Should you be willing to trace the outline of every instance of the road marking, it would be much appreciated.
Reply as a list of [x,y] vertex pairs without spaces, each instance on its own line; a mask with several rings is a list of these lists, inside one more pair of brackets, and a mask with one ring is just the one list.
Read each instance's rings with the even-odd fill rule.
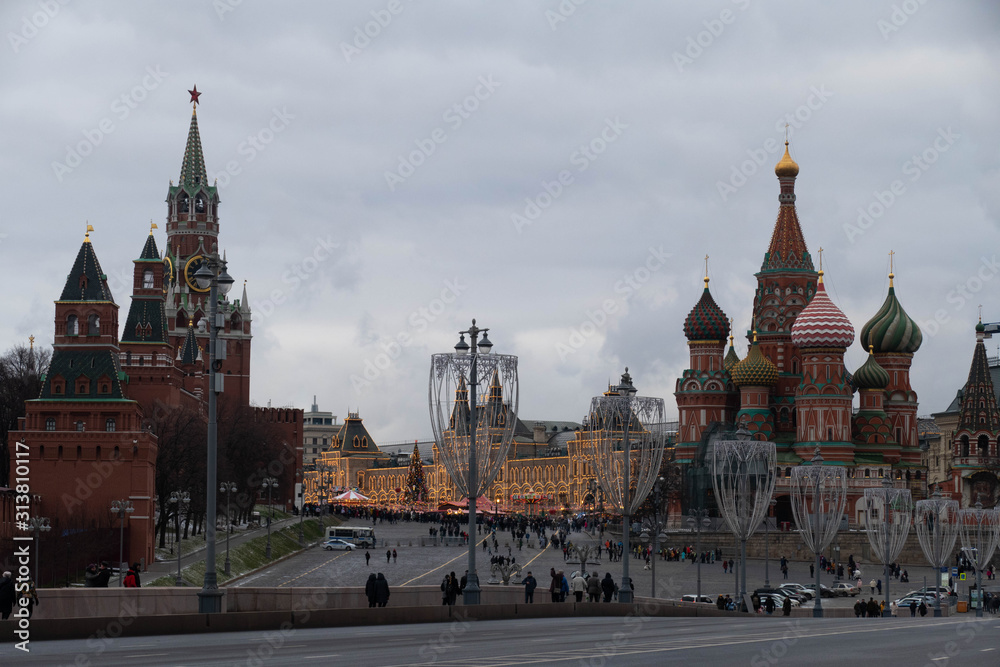
[[[447,561],[441,565],[415,577],[399,585],[401,586],[405,586],[434,572],[443,568],[454,561],[468,556],[468,552],[466,548],[463,553]],[[475,543],[476,548],[477,547],[490,536],[487,536]]]
[[986,652],[996,650],[995,648],[984,648],[986,649],[981,649],[981,652]]
[[157,653],[153,654],[140,654],[128,655],[124,658],[139,658],[156,657],[160,657],[170,655],[167,653]]
[[297,576],[278,585],[278,587],[283,587],[327,565],[335,560],[353,552],[351,551],[346,551],[336,556],[335,556],[311,569],[304,572]]
[[329,654],[327,655],[304,656],[302,659],[323,659],[337,657],[341,654]]

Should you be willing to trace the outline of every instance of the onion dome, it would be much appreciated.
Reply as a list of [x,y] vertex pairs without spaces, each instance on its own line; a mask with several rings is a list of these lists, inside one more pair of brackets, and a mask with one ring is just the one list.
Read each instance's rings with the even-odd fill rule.
[[729,335],[730,346],[728,352],[724,360],[724,369],[727,371],[731,371],[733,367],[741,361],[734,348],[733,340],[733,336]]
[[859,389],[885,389],[889,384],[890,378],[886,370],[881,367],[877,362],[873,353],[873,348],[870,348],[870,353],[868,358],[864,364],[855,372],[852,378],[852,384]]
[[687,317],[684,324],[684,331],[686,338],[690,341],[724,341],[730,331],[729,321],[726,315],[713,299],[708,287],[709,280],[706,275],[705,282],[705,288],[701,297]]
[[887,297],[880,309],[861,329],[860,340],[865,346],[872,347],[876,353],[915,353],[922,343],[922,334],[916,322],[908,316],[895,296],[893,282],[894,275],[889,273],[890,283]]
[[785,151],[783,156],[776,166],[775,171],[776,176],[781,177],[796,177],[799,172],[799,166],[790,156],[788,148],[789,144],[786,139],[785,146]]
[[[984,333],[985,329],[985,328],[983,324],[980,319],[975,328],[976,334],[980,334]],[[978,335],[977,338],[978,340]]]
[[747,357],[738,363],[729,371],[735,385],[740,387],[745,386],[774,386],[778,379],[778,372],[776,366],[760,351],[755,332],[754,340]]
[[853,343],[855,335],[853,326],[846,316],[829,298],[823,282],[823,271],[820,269],[817,290],[808,305],[796,318],[791,331],[792,342],[800,348],[823,347],[847,348]]

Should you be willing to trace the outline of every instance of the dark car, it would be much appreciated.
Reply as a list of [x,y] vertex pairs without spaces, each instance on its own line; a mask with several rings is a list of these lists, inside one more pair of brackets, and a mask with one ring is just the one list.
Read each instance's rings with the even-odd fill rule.
[[[825,585],[821,584],[821,596],[825,598],[830,598],[838,596],[838,593],[831,589]],[[815,584],[807,584],[803,586],[810,590],[815,596]]]

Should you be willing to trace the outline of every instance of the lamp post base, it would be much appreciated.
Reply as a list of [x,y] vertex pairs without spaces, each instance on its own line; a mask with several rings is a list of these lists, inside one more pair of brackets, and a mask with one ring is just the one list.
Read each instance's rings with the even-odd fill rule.
[[230,576],[231,574],[231,564],[229,559],[227,558],[226,562],[225,560],[224,571],[226,576]]
[[223,594],[223,592],[217,589],[207,590],[203,589],[198,592],[199,604],[199,613],[220,613]]
[[463,592],[463,604],[467,606],[470,605],[477,605],[481,604],[481,589],[479,583],[478,573],[472,571],[468,576],[466,586]]
[[[633,592],[631,588],[631,580],[627,577],[623,577],[621,586],[618,595],[618,603],[631,604],[633,601]],[[631,557],[627,555],[624,557]]]

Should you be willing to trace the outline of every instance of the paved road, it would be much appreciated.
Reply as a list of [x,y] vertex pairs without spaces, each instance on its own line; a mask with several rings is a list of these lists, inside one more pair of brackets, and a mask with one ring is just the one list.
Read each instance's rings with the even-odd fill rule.
[[[379,524],[375,527],[380,547],[371,550],[370,566],[366,567],[363,549],[352,552],[329,552],[314,548],[237,582],[233,586],[320,587],[363,586],[370,572],[383,572],[391,586],[437,585],[445,574],[453,570],[460,577],[467,567],[466,547],[419,547],[419,537],[427,535],[431,524],[402,522],[394,525]],[[658,597],[675,598],[696,592],[698,566],[687,562],[670,562],[659,560],[656,567]],[[580,568],[579,562],[564,562],[561,550],[518,549],[512,543],[510,554],[534,573],[543,589],[548,588],[550,567],[565,571],[567,575]],[[731,574],[723,574],[721,563],[701,565],[702,593],[708,595],[735,594],[735,577]],[[924,565],[907,566],[911,583],[890,582],[892,600],[922,586],[925,575],[932,584],[932,570]],[[643,562],[632,559],[630,569],[637,595],[651,595],[652,571],[643,570]],[[764,586],[765,569],[763,560],[749,560],[746,573],[751,589]],[[811,583],[808,563],[791,561],[788,582]],[[620,579],[622,562],[609,562],[604,554],[598,563],[588,565],[588,571],[611,572],[616,581]],[[489,577],[489,555],[477,547],[477,568],[484,583]],[[866,599],[870,595],[867,585],[871,577],[881,578],[881,568],[874,565],[863,566]],[[836,598],[822,601],[825,607],[853,607],[854,598]],[[783,582],[776,558],[769,565],[770,584],[777,585]],[[570,539],[576,544],[596,544],[597,539],[582,532],[570,534]],[[509,534],[497,534],[500,550],[506,556]],[[387,563],[385,554],[387,548],[397,550],[397,560]],[[681,547],[686,536],[672,536],[669,545]],[[832,585],[832,577],[823,576],[823,584]],[[347,525],[367,525],[362,522],[352,521]],[[885,599],[876,593],[876,600]]]
[[[477,621],[438,624],[292,630],[266,633],[230,633],[100,640],[74,640],[31,643],[31,654],[18,654],[13,665],[191,666],[198,665],[348,665],[352,667],[420,665],[499,667],[530,665],[632,666],[637,665],[807,665],[817,667],[871,664],[875,661],[917,667],[950,665],[994,667],[1000,662],[1000,622],[993,618],[982,621],[913,619],[788,619],[773,617],[738,620],[717,618],[677,619],[633,617],[629,618],[562,618],[539,620]],[[0,663],[6,663],[15,650],[9,645],[0,646]]]

